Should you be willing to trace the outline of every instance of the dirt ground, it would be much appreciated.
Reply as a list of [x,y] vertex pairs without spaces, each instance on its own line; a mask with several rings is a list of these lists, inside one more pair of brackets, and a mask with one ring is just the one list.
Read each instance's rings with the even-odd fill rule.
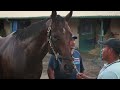
[[[85,73],[88,75],[95,77],[97,77],[98,74],[100,69],[102,68],[103,64],[104,63],[100,60],[99,55],[92,54],[88,53],[81,53],[81,55],[83,59],[83,64],[85,69]],[[41,79],[48,79],[47,70],[48,62],[50,55],[51,54],[47,54],[43,60],[43,70],[42,74]]]

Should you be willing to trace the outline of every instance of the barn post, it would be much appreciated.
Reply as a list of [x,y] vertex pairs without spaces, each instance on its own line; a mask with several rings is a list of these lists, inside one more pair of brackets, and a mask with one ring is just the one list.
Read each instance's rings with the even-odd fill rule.
[[12,32],[12,21],[10,21],[10,32]]
[[13,32],[17,31],[18,24],[16,20],[15,20],[11,22],[11,32]]

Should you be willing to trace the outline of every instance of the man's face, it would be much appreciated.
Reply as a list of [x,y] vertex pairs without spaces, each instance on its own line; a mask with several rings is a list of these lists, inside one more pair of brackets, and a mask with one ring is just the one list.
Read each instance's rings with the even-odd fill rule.
[[71,49],[75,48],[75,39],[72,39],[70,42]]
[[102,49],[102,60],[107,61],[109,56],[110,51],[110,47],[106,46]]

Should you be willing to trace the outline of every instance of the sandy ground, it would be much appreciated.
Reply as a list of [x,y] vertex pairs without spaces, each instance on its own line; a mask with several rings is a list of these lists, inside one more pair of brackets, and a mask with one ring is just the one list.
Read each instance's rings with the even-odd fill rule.
[[[103,64],[104,63],[100,60],[99,56],[86,53],[81,53],[82,59],[83,57],[83,62],[85,69],[85,73],[88,75],[95,77],[97,77],[98,74],[100,69],[102,68]],[[47,71],[48,61],[50,57],[50,54],[47,54],[43,60],[43,70],[42,74],[41,79],[48,79]]]

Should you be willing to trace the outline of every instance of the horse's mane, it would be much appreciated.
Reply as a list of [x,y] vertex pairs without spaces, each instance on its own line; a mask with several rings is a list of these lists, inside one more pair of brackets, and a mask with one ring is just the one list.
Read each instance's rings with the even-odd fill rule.
[[[13,36],[15,36],[15,38],[21,40],[25,40],[25,39],[35,35],[38,34],[39,34],[40,30],[43,30],[47,28],[45,23],[46,23],[48,19],[50,19],[51,18],[47,18],[47,19],[43,20],[33,23],[29,26],[23,29],[18,29],[14,34],[13,32]],[[64,18],[63,18],[59,15],[57,15],[55,19],[55,23],[61,22],[64,23]]]
[[38,34],[39,34],[40,30],[42,30],[46,29],[46,23],[45,25],[46,21],[50,18],[36,22],[33,23],[29,26],[23,29],[19,29],[15,32],[13,33],[13,37],[14,35],[16,39],[23,40],[30,37],[35,35]]
[[62,22],[64,25],[64,18],[59,15],[57,15],[55,19],[56,23],[58,22]]

